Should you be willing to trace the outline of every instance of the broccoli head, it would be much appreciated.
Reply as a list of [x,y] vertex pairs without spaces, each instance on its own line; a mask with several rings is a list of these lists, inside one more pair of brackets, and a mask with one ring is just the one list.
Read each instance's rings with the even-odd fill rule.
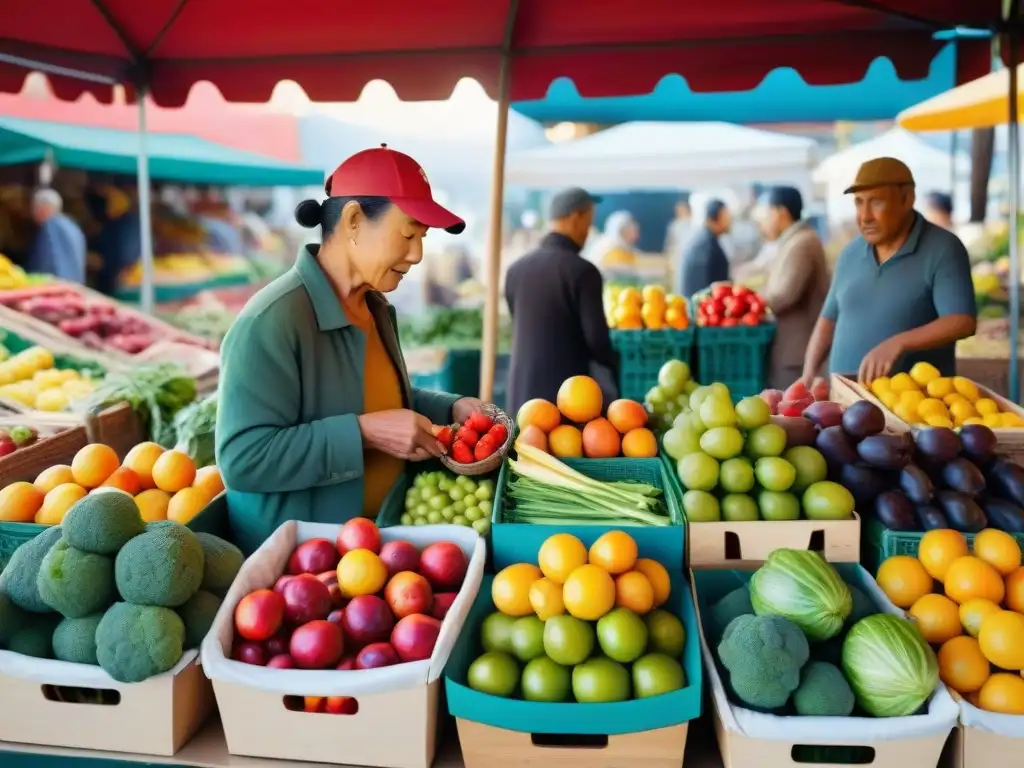
[[181,524],[172,524],[167,526],[153,527],[133,538],[118,552],[115,563],[115,579],[117,588],[123,600],[138,605],[173,607],[181,606],[198,590],[203,579],[204,565],[203,548],[196,534]]
[[36,585],[41,563],[49,550],[61,537],[61,527],[51,527],[17,548],[3,571],[3,590],[17,607],[33,613],[50,613],[52,609],[43,600]]
[[204,552],[204,570],[201,588],[216,593],[225,592],[229,589],[243,562],[244,557],[240,549],[234,545],[214,535],[203,532],[196,533]]
[[27,622],[28,614],[16,605],[7,594],[0,590],[0,648],[5,647],[13,634],[21,628]]
[[64,618],[54,631],[52,640],[54,657],[61,661],[84,664],[98,665],[96,639],[96,631],[104,613],[98,613],[79,618]]
[[855,704],[855,698],[851,688],[840,669],[836,666],[827,662],[811,661],[803,670],[800,684],[793,696],[793,701],[797,714],[807,716],[849,716],[853,711]]
[[204,590],[199,590],[182,606],[177,610],[185,625],[185,648],[198,648],[208,632],[221,605],[221,599],[215,595]]
[[800,670],[808,660],[810,651],[806,637],[796,625],[782,617],[743,615],[732,620],[726,628],[718,648],[719,659],[728,672],[731,689],[743,703],[755,709],[772,710],[785,706],[790,696],[800,685]]
[[63,538],[72,546],[85,552],[102,555],[115,555],[130,539],[143,532],[145,525],[133,497],[123,493],[111,492],[90,494],[74,504],[67,512],[62,522]]
[[140,605],[118,602],[107,610],[96,629],[96,654],[99,665],[115,680],[126,683],[139,682],[172,669],[178,662],[183,654],[185,630],[182,620],[174,611],[164,607]]
[[52,640],[55,629],[62,618],[57,614],[28,613],[26,622],[11,635],[7,645],[9,651],[39,658],[53,658]]
[[37,578],[37,587],[43,601],[51,608],[66,617],[79,618],[103,611],[111,605],[116,598],[114,579],[114,561],[108,557],[83,551],[69,545],[66,539],[61,539],[52,546],[42,562]]
[[738,616],[754,614],[748,585],[744,585],[726,594],[710,608],[710,629],[713,637],[720,638],[730,622]]

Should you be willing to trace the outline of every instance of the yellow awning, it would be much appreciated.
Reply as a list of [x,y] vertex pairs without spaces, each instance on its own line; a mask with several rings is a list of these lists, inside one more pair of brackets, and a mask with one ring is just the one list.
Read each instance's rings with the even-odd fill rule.
[[[897,116],[897,123],[902,127],[912,131],[937,131],[966,130],[1007,124],[1009,120],[1009,69],[1003,69],[940,94],[905,110]],[[1018,121],[1024,116],[1024,64],[1018,66],[1017,76],[1018,88]]]

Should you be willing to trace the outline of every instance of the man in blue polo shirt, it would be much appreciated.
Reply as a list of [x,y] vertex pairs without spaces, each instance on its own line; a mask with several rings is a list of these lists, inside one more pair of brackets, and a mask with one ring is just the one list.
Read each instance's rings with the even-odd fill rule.
[[914,210],[915,183],[908,166],[895,158],[879,158],[863,163],[847,193],[853,193],[860,236],[847,245],[840,255],[829,291],[806,352],[803,377],[809,384],[828,354],[830,371],[857,375],[866,384],[879,377],[907,371],[917,362],[930,362],[945,376],[955,375],[955,342],[975,334],[976,308],[968,255],[962,242],[950,232],[931,223]]

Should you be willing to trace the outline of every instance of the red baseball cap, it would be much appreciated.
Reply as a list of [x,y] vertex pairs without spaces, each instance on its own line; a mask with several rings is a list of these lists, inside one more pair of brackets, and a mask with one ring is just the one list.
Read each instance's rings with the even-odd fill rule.
[[460,234],[465,228],[465,221],[433,200],[430,184],[425,171],[414,159],[407,155],[389,148],[383,143],[380,148],[374,148],[361,151],[348,158],[332,173],[325,183],[325,191],[329,197],[387,197],[404,212],[426,226],[443,229],[453,234]]

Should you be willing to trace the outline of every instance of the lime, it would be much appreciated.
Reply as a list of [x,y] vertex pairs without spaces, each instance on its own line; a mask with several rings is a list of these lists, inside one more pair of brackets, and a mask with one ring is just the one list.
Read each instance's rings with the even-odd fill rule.
[[787,491],[793,484],[796,478],[796,470],[790,463],[779,457],[767,457],[758,459],[755,465],[755,476],[760,485],[767,491]]
[[[669,456],[677,461],[686,455],[701,451],[701,435],[690,426],[674,426],[666,432],[663,438],[664,450]],[[687,414],[682,414],[675,421],[683,419]]]
[[517,662],[508,654],[494,651],[485,653],[472,662],[468,670],[467,679],[470,688],[477,691],[495,696],[508,697],[514,693],[519,683],[520,672]]
[[679,479],[684,489],[707,491],[713,490],[718,485],[719,473],[719,464],[714,458],[702,452],[685,455],[677,464],[677,471]]
[[712,522],[721,521],[721,514],[718,499],[707,491],[689,490],[683,494],[683,510],[689,523]]
[[648,630],[642,619],[629,609],[620,607],[613,610],[597,621],[597,637],[600,648],[610,659],[623,663],[629,663],[640,657],[645,651],[647,644]]
[[709,386],[700,386],[692,392],[689,397],[689,406],[691,411],[698,413],[705,399],[709,397],[713,393],[713,389]]
[[786,448],[786,432],[782,427],[776,424],[768,424],[750,431],[747,436],[746,445],[746,454],[755,459],[771,456],[780,456]]
[[681,657],[685,643],[685,630],[680,620],[672,614],[662,609],[657,609],[646,615],[643,619],[648,628],[649,644],[648,651],[666,654],[674,658]]
[[608,658],[598,657],[577,665],[572,671],[572,689],[578,703],[607,703],[629,700],[631,692],[630,675],[624,666]]
[[563,702],[567,700],[571,691],[571,672],[569,668],[558,664],[546,656],[540,656],[530,661],[525,667],[522,674],[521,685],[523,698],[528,701],[545,702]]
[[742,435],[736,427],[713,427],[699,437],[700,449],[712,457],[721,460],[727,460],[739,455],[742,451],[744,443]]
[[543,637],[543,647],[546,654],[555,662],[567,666],[578,664],[590,656],[595,642],[593,626],[570,615],[565,614],[552,617],[545,622]]
[[738,402],[735,408],[738,424],[742,429],[751,430],[770,423],[771,415],[771,409],[767,403],[759,397],[747,397]]
[[729,458],[721,464],[719,478],[719,485],[722,490],[728,493],[746,493],[753,489],[755,481],[753,466],[746,457]]
[[544,622],[536,616],[527,616],[517,619],[514,623],[511,630],[511,644],[514,654],[521,662],[527,662],[544,654],[543,638],[544,634]]
[[726,521],[731,522],[757,521],[759,519],[757,503],[747,494],[728,494],[721,499],[722,518]]
[[801,493],[815,483],[825,480],[827,476],[827,464],[824,458],[818,450],[809,446],[795,446],[786,450],[783,455],[784,459],[794,466],[796,473],[796,477],[792,489],[794,493]]
[[650,653],[636,660],[632,668],[632,676],[634,697],[638,699],[664,694],[683,688],[685,684],[685,674],[679,661],[664,654],[658,653]]
[[803,508],[808,519],[817,520],[834,520],[849,519],[852,515],[855,504],[854,497],[846,487],[826,480],[814,483],[807,488],[803,495]]
[[703,400],[699,410],[701,421],[710,429],[717,427],[734,427],[737,423],[737,417],[732,403],[728,396],[723,396],[719,394],[713,394]]
[[658,375],[658,384],[668,397],[675,397],[682,393],[685,385],[690,377],[690,370],[687,364],[678,360],[669,360],[660,369]]
[[513,627],[516,621],[514,617],[498,612],[494,612],[485,618],[481,626],[481,641],[485,651],[494,651],[508,653],[513,653],[511,637]]
[[788,492],[762,491],[758,496],[758,506],[762,518],[767,521],[784,521],[797,520],[800,516],[800,503],[796,496]]

